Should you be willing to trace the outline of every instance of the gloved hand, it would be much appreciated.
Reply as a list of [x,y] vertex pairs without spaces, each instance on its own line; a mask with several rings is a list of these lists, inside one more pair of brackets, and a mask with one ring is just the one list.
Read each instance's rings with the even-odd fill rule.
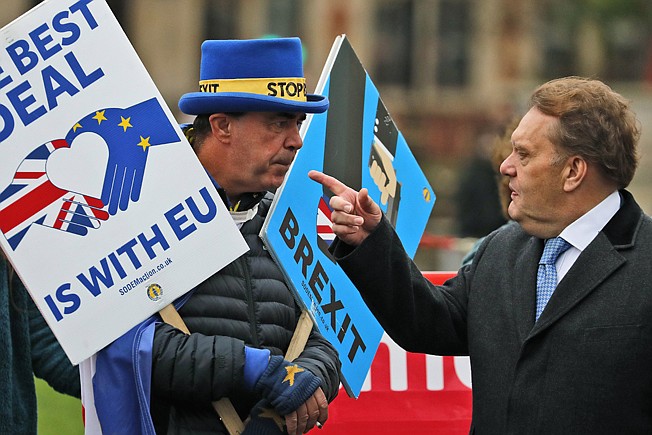
[[285,429],[285,419],[279,415],[272,407],[266,399],[263,399],[254,406],[246,423],[242,435],[286,435],[287,433]]
[[276,410],[282,417],[296,410],[301,405],[309,399],[320,385],[320,380],[314,374],[298,365],[285,360],[280,356],[272,356],[267,367],[255,385],[255,390],[265,398]]

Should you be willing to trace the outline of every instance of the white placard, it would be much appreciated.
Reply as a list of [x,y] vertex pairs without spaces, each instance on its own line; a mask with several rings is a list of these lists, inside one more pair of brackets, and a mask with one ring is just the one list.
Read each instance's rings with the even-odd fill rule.
[[212,183],[190,147],[142,63],[104,0],[48,0],[0,30],[0,234],[0,244],[73,364],[85,359],[232,261],[248,249]]

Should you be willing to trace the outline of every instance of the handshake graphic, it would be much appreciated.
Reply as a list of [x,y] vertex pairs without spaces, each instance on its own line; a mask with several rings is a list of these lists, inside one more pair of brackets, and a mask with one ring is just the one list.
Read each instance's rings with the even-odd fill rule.
[[89,229],[99,229],[100,223],[119,211],[125,211],[131,202],[138,202],[140,195],[150,146],[179,142],[179,137],[155,97],[124,109],[116,108],[106,108],[94,111],[77,121],[68,131],[64,139],[56,139],[40,145],[31,151],[18,167],[11,183],[0,192],[0,230],[8,241],[11,248],[15,250],[31,226],[36,224],[85,237]]

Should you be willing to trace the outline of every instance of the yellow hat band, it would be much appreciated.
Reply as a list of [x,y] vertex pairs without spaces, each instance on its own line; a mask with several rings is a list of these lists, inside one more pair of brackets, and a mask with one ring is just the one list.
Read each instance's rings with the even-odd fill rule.
[[271,78],[249,79],[229,79],[203,80],[199,82],[199,86],[200,92],[212,93],[235,92],[249,93],[274,97],[294,101],[307,102],[305,80],[306,79],[293,77],[294,78]]

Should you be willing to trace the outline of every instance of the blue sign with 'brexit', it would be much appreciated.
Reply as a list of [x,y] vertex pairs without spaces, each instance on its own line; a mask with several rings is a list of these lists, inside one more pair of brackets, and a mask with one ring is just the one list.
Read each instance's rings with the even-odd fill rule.
[[334,238],[328,203],[332,193],[308,178],[308,171],[315,169],[333,176],[354,189],[367,188],[371,197],[380,205],[388,219],[394,226],[407,252],[414,255],[435,201],[435,194],[380,98],[379,93],[345,37],[337,38],[316,93],[328,95],[330,106],[326,113],[312,115],[304,132],[304,144],[276,198],[263,230],[262,237],[270,251],[281,265],[299,300],[311,314],[320,331],[338,350],[342,364],[343,384],[349,395],[358,396],[383,334],[382,328],[368,309],[351,281],[333,259],[328,249]]

